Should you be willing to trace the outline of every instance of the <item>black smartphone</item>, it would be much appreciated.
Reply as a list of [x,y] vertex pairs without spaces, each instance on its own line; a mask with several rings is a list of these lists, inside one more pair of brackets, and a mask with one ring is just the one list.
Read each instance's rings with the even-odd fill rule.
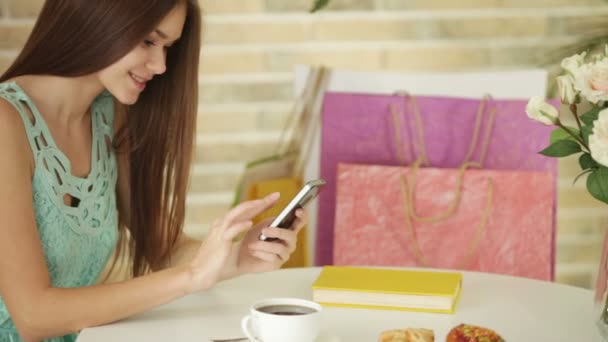
[[[326,183],[323,179],[314,180],[308,181],[296,195],[280,213],[269,225],[271,227],[283,228],[287,229],[291,227],[296,218],[295,214],[296,210],[303,207],[316,197]],[[260,234],[259,239],[265,241],[273,241],[278,240],[275,238],[268,238],[262,234]]]

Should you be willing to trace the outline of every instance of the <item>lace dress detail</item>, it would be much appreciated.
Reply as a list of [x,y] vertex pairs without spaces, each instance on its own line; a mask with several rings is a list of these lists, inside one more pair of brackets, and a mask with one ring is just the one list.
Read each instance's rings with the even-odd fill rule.
[[[90,174],[85,178],[72,175],[70,162],[63,152],[58,149],[44,120],[33,102],[15,82],[0,84],[0,96],[14,106],[22,117],[26,133],[34,156],[35,166],[32,183],[35,218],[51,280],[53,286],[59,288],[83,287],[95,284],[116,246],[118,234],[116,199],[117,163],[111,143],[113,138],[113,97],[105,92],[95,99],[91,107],[92,143]],[[0,342],[14,342],[21,341],[4,303],[0,296]],[[75,340],[76,334],[44,340],[48,342],[70,342]],[[65,204],[64,199],[66,195],[76,200],[70,205]]]

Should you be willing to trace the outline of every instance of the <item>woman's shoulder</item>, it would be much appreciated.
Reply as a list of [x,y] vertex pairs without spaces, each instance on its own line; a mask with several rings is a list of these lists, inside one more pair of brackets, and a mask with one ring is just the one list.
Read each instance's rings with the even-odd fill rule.
[[14,80],[9,80],[0,83],[0,135],[6,136],[5,135],[15,131],[19,132],[23,131],[24,127],[23,119],[16,105],[15,101],[18,101],[19,89]]
[[13,103],[8,99],[2,96],[2,89],[4,84],[0,83],[0,135],[8,131],[10,131],[23,126],[23,122],[17,109]]
[[12,160],[2,160],[5,162],[11,162],[15,163],[28,162],[28,158],[31,154],[29,148],[29,144],[25,130],[23,121],[17,109],[6,99],[0,96],[0,155],[4,155],[6,157],[12,156]]

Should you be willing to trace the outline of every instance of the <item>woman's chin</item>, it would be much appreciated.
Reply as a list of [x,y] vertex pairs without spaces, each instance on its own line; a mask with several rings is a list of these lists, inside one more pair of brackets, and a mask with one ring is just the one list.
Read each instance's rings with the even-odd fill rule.
[[118,96],[114,95],[115,97],[121,104],[126,105],[132,105],[136,103],[140,94],[129,94],[123,93],[119,95]]

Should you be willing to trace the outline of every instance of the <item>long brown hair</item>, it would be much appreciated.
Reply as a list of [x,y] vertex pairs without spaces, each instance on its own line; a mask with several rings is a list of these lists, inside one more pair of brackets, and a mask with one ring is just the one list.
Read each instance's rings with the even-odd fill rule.
[[136,104],[129,106],[116,105],[118,109],[126,111],[126,124],[120,129],[114,142],[115,148],[122,153],[128,153],[130,169],[130,213],[120,213],[120,241],[117,254],[126,246],[132,261],[131,274],[137,276],[158,269],[165,263],[182,231],[184,223],[186,193],[194,145],[198,96],[198,70],[200,47],[201,18],[197,0],[109,0],[99,1],[77,0],[46,0],[31,34],[16,60],[0,78],[0,82],[22,75],[49,75],[67,77],[84,76],[106,68],[124,56],[145,39],[177,4],[185,2],[187,6],[187,15],[181,38],[167,51],[167,71],[147,83]]

